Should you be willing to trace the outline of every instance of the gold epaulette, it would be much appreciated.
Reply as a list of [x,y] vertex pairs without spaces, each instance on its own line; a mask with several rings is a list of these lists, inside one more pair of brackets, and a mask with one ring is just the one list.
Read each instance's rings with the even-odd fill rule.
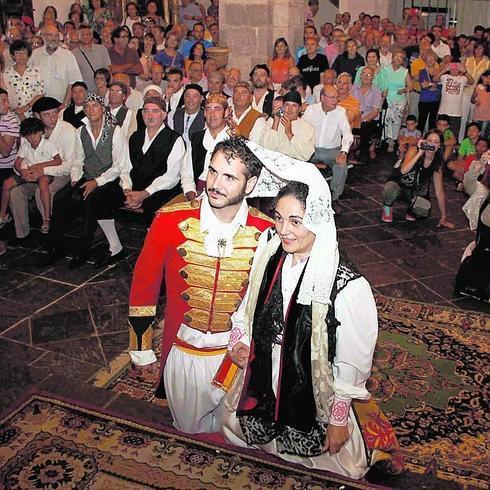
[[201,207],[200,206],[200,200],[195,199],[189,202],[188,201],[171,204],[167,204],[163,205],[160,209],[158,209],[157,213],[164,213],[171,212],[189,210]]
[[274,220],[265,214],[261,212],[261,211],[254,207],[249,207],[249,213],[254,217],[256,217],[267,221],[271,223],[274,223]]

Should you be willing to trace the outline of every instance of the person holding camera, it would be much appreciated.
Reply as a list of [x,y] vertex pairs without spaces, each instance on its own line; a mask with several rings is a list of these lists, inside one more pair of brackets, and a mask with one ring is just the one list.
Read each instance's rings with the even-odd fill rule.
[[446,202],[443,181],[443,156],[444,148],[442,134],[437,130],[430,130],[423,139],[419,141],[416,147],[410,147],[401,166],[393,169],[393,172],[384,186],[383,201],[382,221],[388,223],[393,222],[393,203],[400,197],[407,199],[409,204],[405,218],[409,221],[414,221],[418,218],[428,217],[431,211],[430,192],[430,180],[433,180],[437,200],[440,212],[438,227],[454,228],[454,224],[448,219],[446,212]]
[[294,89],[283,96],[283,105],[273,113],[273,117],[269,118],[263,135],[262,144],[265,148],[283,153],[291,157],[304,161],[308,161],[315,152],[315,133],[312,125],[300,118],[302,107],[302,102],[300,94]]

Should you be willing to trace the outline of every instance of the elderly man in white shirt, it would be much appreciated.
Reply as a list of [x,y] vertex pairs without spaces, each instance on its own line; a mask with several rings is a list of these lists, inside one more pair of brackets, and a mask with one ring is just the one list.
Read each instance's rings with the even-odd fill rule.
[[274,113],[272,118],[267,121],[267,125],[262,140],[262,146],[271,150],[277,151],[299,160],[307,161],[311,158],[315,151],[315,133],[311,124],[305,121],[300,117],[302,106],[301,96],[298,92],[293,90],[284,95],[282,107]]
[[74,151],[76,136],[76,130],[70,123],[60,120],[58,110],[61,102],[51,97],[43,97],[35,102],[32,109],[34,113],[38,114],[45,127],[44,135],[58,150],[63,163],[58,166],[46,166],[41,163],[31,167],[28,172],[33,181],[15,187],[11,190],[10,205],[14,220],[16,235],[16,242],[21,243],[23,239],[27,238],[30,232],[29,217],[29,201],[35,196],[38,209],[43,210],[40,198],[39,187],[35,181],[42,175],[52,176],[53,180],[49,186],[52,199],[56,193],[70,181],[70,176],[75,162]]
[[74,55],[67,49],[60,47],[59,42],[60,34],[56,25],[49,25],[43,27],[44,46],[34,50],[29,61],[30,66],[38,67],[41,71],[44,82],[44,94],[63,102],[64,107],[69,105],[71,97],[71,84],[77,81],[82,81],[82,76],[78,64]]
[[337,89],[333,86],[325,86],[320,93],[321,102],[308,106],[304,114],[303,119],[311,124],[315,131],[315,153],[311,161],[315,163],[320,167],[324,165],[332,167],[332,177],[330,184],[332,195],[332,204],[336,213],[340,215],[340,209],[338,205],[338,201],[344,189],[348,171],[347,164],[347,155],[353,141],[353,137],[345,109],[337,105],[338,99]]
[[[65,230],[77,214],[82,214],[84,223],[82,234],[77,238],[77,248],[69,265],[69,269],[76,269],[86,263],[91,245],[99,221],[106,217],[101,210],[108,209],[103,204],[106,198],[107,185],[127,172],[130,164],[126,137],[122,129],[116,125],[110,113],[105,107],[103,98],[93,93],[87,93],[84,103],[84,111],[87,116],[83,126],[78,129],[75,141],[74,162],[71,172],[71,181],[57,193],[54,199],[51,225],[48,237],[49,254],[38,262],[40,266],[51,265],[65,256],[63,244]],[[103,231],[107,234],[102,224]]]

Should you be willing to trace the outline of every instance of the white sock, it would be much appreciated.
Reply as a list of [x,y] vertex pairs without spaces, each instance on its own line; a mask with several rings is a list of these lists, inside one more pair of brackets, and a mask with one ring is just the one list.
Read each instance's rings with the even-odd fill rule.
[[106,237],[109,244],[109,248],[112,256],[116,255],[118,253],[122,250],[122,245],[121,243],[115,227],[115,222],[114,218],[109,220],[98,220],[99,225]]

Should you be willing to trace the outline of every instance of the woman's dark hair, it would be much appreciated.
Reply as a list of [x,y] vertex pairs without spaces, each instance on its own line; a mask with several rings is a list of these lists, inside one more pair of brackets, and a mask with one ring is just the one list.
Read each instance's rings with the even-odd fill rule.
[[[89,8],[90,10],[94,10],[94,9],[93,5],[92,0],[90,0],[89,3]],[[104,6],[104,0],[100,0],[100,7],[103,8]]]
[[20,127],[20,135],[24,137],[33,134],[40,132],[44,132],[44,125],[40,119],[32,117],[28,117],[21,122]]
[[100,75],[104,75],[104,76],[106,80],[106,84],[109,84],[111,79],[111,73],[108,68],[103,67],[96,70],[95,70],[94,74],[94,78],[95,80],[95,76]]
[[43,19],[48,9],[52,9],[52,10],[54,14],[54,18],[56,21],[57,17],[57,10],[54,6],[50,5],[48,5],[44,10],[43,15]]
[[291,58],[291,55],[289,46],[285,38],[283,37],[279,37],[274,43],[273,53],[272,55],[272,59],[277,59],[276,46],[281,42],[285,44],[286,48],[286,50],[284,54],[284,58]]
[[13,57],[15,52],[23,50],[26,50],[28,54],[28,57],[30,57],[32,53],[32,48],[30,44],[27,41],[23,40],[17,40],[13,41],[9,48],[10,55]]
[[488,46],[486,42],[479,40],[475,43],[473,50],[473,54],[477,48],[482,48],[483,50],[483,56],[489,55],[488,54]]
[[151,38],[153,41],[152,49],[151,51],[151,55],[154,55],[156,52],[156,41],[152,33],[150,32],[149,32],[145,34],[143,38],[143,42],[140,42],[138,50],[138,53],[140,57],[143,55],[144,51],[144,39],[147,38]]
[[282,198],[287,197],[293,197],[302,204],[303,209],[307,208],[306,207],[306,200],[308,195],[309,189],[308,185],[300,182],[294,181],[290,181],[287,185],[280,189],[277,196],[275,201],[276,205],[278,201]]
[[126,14],[128,15],[128,7],[131,5],[135,6],[137,13],[138,15],[138,4],[136,2],[132,1],[131,1],[127,3],[125,9]]
[[366,51],[366,55],[365,58],[367,63],[367,58],[370,53],[374,53],[379,61],[380,59],[380,54],[379,50],[375,48],[372,48]]
[[198,41],[199,42],[194,43],[194,44],[191,48],[189,54],[189,60],[191,60],[193,61],[195,56],[194,52],[197,45],[201,45],[203,50],[202,60],[204,61],[207,60],[208,56],[207,55],[206,49],[203,43]]
[[433,160],[436,170],[437,170],[442,167],[443,163],[444,147],[444,138],[442,133],[437,129],[430,129],[424,136],[424,140],[428,140],[427,139],[431,134],[435,134],[439,137],[440,145],[439,149],[435,152],[434,158]]
[[69,13],[68,17],[71,21],[72,19],[72,15],[74,14],[78,14],[79,16],[79,22],[80,24],[84,23],[85,20],[83,11],[80,12],[71,10]]

